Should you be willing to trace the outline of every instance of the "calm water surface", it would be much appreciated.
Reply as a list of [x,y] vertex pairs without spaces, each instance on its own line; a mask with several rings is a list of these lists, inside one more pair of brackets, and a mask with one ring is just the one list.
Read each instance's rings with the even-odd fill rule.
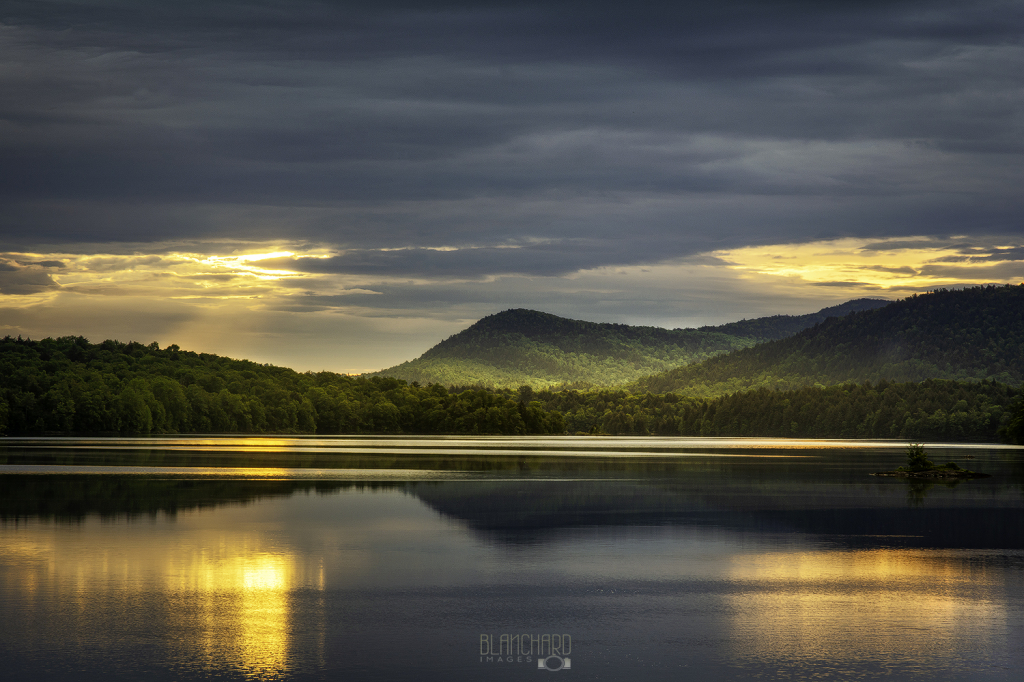
[[903,443],[690,439],[170,438],[166,439],[3,439],[0,448],[0,677],[15,680],[223,679],[516,680],[554,674],[586,680],[1018,680],[1024,659],[1024,449],[928,445],[933,460],[956,462],[993,477],[950,484],[915,484],[867,475],[903,463]]

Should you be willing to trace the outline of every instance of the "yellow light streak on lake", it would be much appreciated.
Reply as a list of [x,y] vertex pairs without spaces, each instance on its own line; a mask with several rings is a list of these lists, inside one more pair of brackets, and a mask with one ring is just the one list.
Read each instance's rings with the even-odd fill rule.
[[844,662],[915,660],[923,662],[937,651],[954,652],[983,632],[993,641],[1005,636],[1007,615],[1003,606],[988,600],[965,598],[974,588],[981,589],[993,582],[983,568],[967,568],[956,553],[921,550],[880,549],[867,551],[785,552],[734,556],[731,561],[730,578],[751,587],[728,597],[734,615],[733,628],[738,644],[736,656],[746,660],[798,662],[821,660]]
[[280,674],[287,670],[290,645],[289,636],[291,620],[290,590],[297,584],[295,556],[262,552],[248,552],[243,548],[222,547],[220,556],[204,552],[184,556],[187,566],[171,559],[168,568],[169,592],[194,603],[173,613],[182,615],[187,622],[175,624],[197,634],[196,648],[202,650],[209,666],[228,665],[256,678]]
[[[269,541],[266,529],[224,531],[200,530],[184,542],[173,525],[147,528],[140,524],[109,526],[95,519],[78,526],[33,524],[19,533],[5,538],[4,560],[19,567],[7,577],[18,583],[20,592],[42,604],[57,595],[66,606],[64,629],[86,634],[86,623],[99,612],[107,612],[120,623],[134,620],[163,621],[178,660],[199,661],[204,669],[234,669],[253,679],[275,678],[288,672],[291,655],[293,623],[292,593],[298,588],[324,590],[324,566],[291,549]],[[166,609],[144,614],[136,613],[139,604],[155,593],[167,596]],[[93,538],[106,535],[106,540],[84,547],[85,526]],[[179,519],[186,528],[203,517],[189,512]],[[101,646],[109,645],[98,632]],[[316,619],[318,615],[306,613],[305,618]]]

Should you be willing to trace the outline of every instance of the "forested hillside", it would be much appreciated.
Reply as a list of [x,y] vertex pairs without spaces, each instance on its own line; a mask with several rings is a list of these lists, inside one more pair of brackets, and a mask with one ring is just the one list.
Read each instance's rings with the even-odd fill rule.
[[832,316],[841,316],[854,311],[876,308],[889,302],[875,299],[860,299],[804,316],[774,316],[697,329],[666,329],[655,327],[586,322],[524,309],[509,310],[483,318],[467,329],[436,345],[417,359],[376,373],[417,382],[498,387],[607,386],[622,385],[653,373],[700,361],[763,341],[789,336]]
[[[892,438],[924,440],[1024,441],[1024,402],[1019,389],[1024,371],[1024,286],[934,292],[824,322],[793,337],[767,343],[641,381],[628,390],[537,390],[526,384],[513,389],[447,388],[441,384],[421,385],[387,377],[352,377],[328,372],[310,373],[166,347],[109,341],[94,345],[80,336],[32,341],[7,337],[0,341],[0,434],[109,433],[530,434],[597,433],[640,435]],[[588,337],[589,324],[526,311],[512,311],[480,321],[494,339],[516,334],[550,349],[560,342],[575,358],[655,348],[663,338],[693,354],[709,353],[723,333],[602,325],[594,338]],[[468,346],[479,335],[452,339]]]
[[708,399],[687,397],[677,394],[632,394],[621,390],[544,392],[530,393],[529,400],[539,400],[547,409],[561,411],[569,433],[604,433],[614,435],[798,437],[807,438],[892,438],[920,440],[997,442],[1002,439],[1017,442],[1024,436],[1024,405],[1016,388],[993,382],[963,382],[930,380],[919,383],[882,382],[806,388],[790,391],[756,390]]
[[973,288],[958,291],[942,290],[898,301],[879,309],[853,313],[841,318],[831,318],[792,337],[745,349],[692,366],[682,367],[638,381],[631,389],[641,392],[678,392],[692,396],[715,396],[759,388],[784,390],[806,386],[883,380],[905,382],[929,379],[990,380],[1018,386],[1024,379],[1024,285]]
[[519,434],[563,432],[560,415],[546,412],[537,404],[521,404],[508,395],[478,390],[451,393],[441,385],[423,387],[395,379],[350,377],[328,372],[301,374],[289,369],[180,350],[176,345],[161,350],[156,344],[122,343],[113,340],[93,345],[80,336],[34,341],[7,337],[0,341],[0,433],[19,434],[60,433],[418,433]]

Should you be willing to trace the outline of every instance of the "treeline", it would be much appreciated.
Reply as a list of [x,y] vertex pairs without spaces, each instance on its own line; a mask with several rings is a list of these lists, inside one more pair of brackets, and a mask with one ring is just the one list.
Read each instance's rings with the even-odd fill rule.
[[921,440],[997,442],[1002,439],[1017,442],[1024,437],[1024,406],[1015,388],[994,382],[963,382],[930,380],[919,383],[882,382],[806,388],[790,391],[755,390],[711,399],[686,397],[678,394],[630,394],[624,391],[576,392],[529,392],[528,399],[541,401],[547,409],[561,411],[569,433],[603,433],[613,435],[846,438],[891,438]]
[[888,381],[914,382],[932,378],[973,381],[990,380],[1019,386],[1024,380],[1024,285],[969,288],[961,291],[941,290],[904,299],[879,309],[853,313],[841,318],[832,318],[791,338],[770,342],[640,380],[630,388],[637,392],[661,393],[675,391],[692,396],[710,397],[761,388],[787,390],[815,384],[832,385],[845,382]]
[[161,350],[158,345],[107,341],[96,345],[79,336],[35,341],[8,337],[0,340],[0,434],[84,433],[235,433],[526,434],[562,433],[565,429],[559,414],[543,409],[540,404],[518,403],[511,394],[479,390],[450,391],[441,385],[421,386],[395,379],[350,377],[328,372],[301,374],[289,369],[182,350],[173,345]]
[[45,434],[250,433],[387,434],[480,434],[513,435],[575,433],[624,435],[852,438],[893,438],[919,440],[1024,442],[1024,403],[1016,388],[993,381],[870,382],[780,391],[762,389],[713,398],[606,390],[537,391],[526,385],[519,389],[447,388],[439,384],[425,386],[385,377],[351,377],[328,372],[310,373],[166,347],[109,341],[93,345],[80,336],[36,341],[6,337],[0,341],[0,433],[15,435]]

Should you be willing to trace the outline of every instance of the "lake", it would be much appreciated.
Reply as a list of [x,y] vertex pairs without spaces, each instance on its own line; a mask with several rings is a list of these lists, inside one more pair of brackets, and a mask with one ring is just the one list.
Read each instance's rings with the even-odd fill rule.
[[4,438],[0,448],[0,656],[8,680],[257,680],[518,680],[553,674],[585,680],[1018,680],[1024,658],[1024,448],[926,444],[931,459],[991,474],[991,478],[927,484],[868,475],[904,464],[903,442],[568,437],[546,438]]

